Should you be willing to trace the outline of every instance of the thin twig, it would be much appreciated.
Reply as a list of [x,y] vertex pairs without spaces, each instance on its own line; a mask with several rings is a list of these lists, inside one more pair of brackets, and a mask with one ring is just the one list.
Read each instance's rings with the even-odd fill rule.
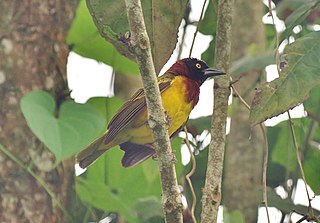
[[185,125],[184,130],[186,135],[185,140],[185,142],[188,148],[188,150],[190,154],[192,162],[192,167],[191,171],[187,174],[186,175],[186,179],[188,182],[192,196],[192,197],[191,216],[194,223],[196,223],[195,213],[194,215],[197,200],[196,196],[191,179],[190,179],[193,174],[195,173],[196,167],[196,160],[191,148],[191,146],[188,137],[188,132],[186,127]]
[[311,199],[308,190],[305,176],[304,171],[303,169],[300,155],[296,138],[292,122],[292,119],[289,111],[287,111],[287,112],[289,119],[289,125],[292,138],[294,145],[297,158],[298,163],[300,170],[301,175],[303,179],[307,196],[308,200],[308,204],[310,215],[310,216],[314,216],[313,213],[311,202]]
[[204,12],[205,5],[207,0],[204,0],[203,7],[202,5],[202,10],[200,16],[196,29],[195,33],[194,34],[193,39],[190,50],[189,55],[190,58],[192,53],[192,52],[195,41],[196,36],[199,30],[200,24],[201,23]]
[[250,106],[242,97],[233,84],[231,84],[231,87],[236,94],[237,96],[240,100],[245,106],[249,111],[251,109]]
[[268,142],[266,132],[264,127],[263,124],[259,124],[260,128],[263,134],[264,144],[264,152],[263,169],[262,185],[263,187],[263,202],[266,211],[268,223],[270,223],[270,219],[268,209],[267,189],[267,173],[268,155]]
[[48,193],[51,198],[57,205],[66,217],[70,222],[73,222],[71,215],[66,211],[66,208],[65,208],[57,197],[55,193],[51,190],[46,182],[34,172],[29,168],[26,166],[13,154],[1,144],[0,145],[0,150],[19,166],[20,168],[24,170],[34,178],[44,190]]
[[[191,179],[190,179],[193,174],[195,173],[196,167],[196,160],[191,148],[191,146],[188,139],[188,132],[186,127],[185,125],[184,130],[186,135],[185,142],[188,148],[192,161],[192,168],[190,172],[186,175],[186,179],[188,182],[192,196],[191,215],[193,222],[196,223],[195,213],[194,215],[197,200],[196,196]],[[200,24],[201,23],[204,12],[205,5],[207,0],[204,0],[203,7],[202,5],[202,10],[200,16],[193,38],[191,46],[189,53],[189,57],[191,57],[193,48],[195,41],[196,36],[199,30]]]

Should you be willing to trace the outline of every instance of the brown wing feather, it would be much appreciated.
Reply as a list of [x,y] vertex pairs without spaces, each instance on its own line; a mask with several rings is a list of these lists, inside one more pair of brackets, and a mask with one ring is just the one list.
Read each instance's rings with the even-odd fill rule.
[[[108,126],[108,130],[105,136],[104,140],[104,144],[107,144],[111,142],[121,130],[125,127],[146,108],[146,101],[144,91],[143,89],[139,89],[120,109],[114,117],[113,117]],[[160,92],[162,92],[169,87],[174,76],[170,74],[166,74],[158,78]]]

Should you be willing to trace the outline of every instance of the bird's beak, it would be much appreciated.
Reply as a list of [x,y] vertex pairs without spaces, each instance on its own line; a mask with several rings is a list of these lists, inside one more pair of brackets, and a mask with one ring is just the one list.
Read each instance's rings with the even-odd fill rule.
[[205,69],[204,72],[204,76],[209,77],[211,77],[225,74],[226,73],[222,71],[214,68],[209,67]]

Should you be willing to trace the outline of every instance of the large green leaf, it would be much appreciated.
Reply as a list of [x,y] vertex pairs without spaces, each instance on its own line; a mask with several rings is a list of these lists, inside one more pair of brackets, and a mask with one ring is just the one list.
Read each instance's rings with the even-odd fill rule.
[[119,72],[127,74],[139,74],[138,67],[136,63],[122,55],[116,50],[112,44],[101,37],[97,29],[97,28],[93,22],[87,7],[85,0],[81,0],[76,13],[76,16],[68,33],[67,39],[67,43],[71,46],[73,51],[84,57],[86,57],[100,61],[113,67],[113,69]]
[[[292,172],[296,169],[298,164],[294,146],[292,138],[289,127],[288,121],[280,122],[277,126],[267,129],[271,132],[267,135],[272,135],[271,131],[277,134],[276,138],[269,138],[269,141],[273,141],[273,143],[269,143],[272,153],[271,157],[273,162],[281,165],[287,169],[288,171]],[[301,148],[302,143],[306,135],[306,132],[309,125],[309,120],[305,118],[299,119],[293,119],[294,124],[293,126],[298,146]]]
[[215,50],[215,39],[211,40],[211,41],[207,50],[201,54],[201,58],[205,61],[207,62],[208,66],[212,66],[213,67],[215,66],[214,62]]
[[[272,180],[267,184],[276,186],[280,184],[284,184],[285,178],[285,171],[274,164],[278,164],[286,168],[286,172],[293,173],[298,169],[298,163],[294,146],[287,120],[273,127],[268,127],[269,150],[271,153],[271,162],[268,166],[268,179]],[[320,177],[319,173],[320,169],[319,163],[320,163],[320,151],[309,146],[306,146],[301,157],[306,178],[308,185],[315,191],[319,190],[320,181]],[[293,119],[293,126],[295,133],[296,138],[300,154],[301,152],[301,148],[306,139],[311,123],[310,119],[306,118],[302,118],[298,119]],[[318,141],[320,138],[320,130],[318,127],[314,129],[313,134],[309,140],[314,140]]]
[[[145,22],[148,34],[150,39],[153,52],[153,57],[156,70],[158,72],[167,61],[171,55],[177,42],[177,38],[178,28],[183,17],[183,16],[187,2],[186,0],[169,0],[171,1],[163,0],[155,1],[143,0],[142,4]],[[132,54],[124,43],[129,35],[124,35],[129,32],[125,3],[124,1],[104,0],[87,0],[88,7],[98,29],[101,35],[116,47],[118,51],[127,56],[132,58]]]
[[305,159],[303,163],[303,166],[306,178],[307,183],[312,189],[315,193],[319,195],[320,187],[320,161],[320,151],[317,149],[313,148],[309,148],[307,151]]
[[276,116],[301,103],[308,97],[310,91],[315,87],[320,84],[320,53],[320,32],[313,32],[299,39],[285,48],[284,54],[287,60],[287,66],[283,68],[280,74],[280,77],[270,82],[262,84],[257,90],[252,103],[250,116],[250,120],[253,125],[260,123],[269,118]]
[[95,98],[90,98],[87,103],[93,106],[98,110],[100,111],[102,115],[106,118],[107,122],[109,122],[112,118],[113,116],[123,104],[123,100],[122,100],[117,97],[110,97],[112,98],[106,97],[93,97]]
[[204,34],[207,35],[214,35],[214,37],[216,32],[217,18],[216,11],[217,5],[213,5],[214,3],[217,4],[217,2],[211,1],[209,1],[208,6],[206,10],[205,14],[200,24],[199,31]]
[[215,1],[209,1],[209,3],[202,21],[201,22],[199,29],[200,32],[206,35],[211,35],[215,38],[210,42],[208,49],[204,52],[202,53],[201,58],[206,61],[209,66],[214,66],[215,45],[216,27],[217,16],[216,13],[216,6],[213,5]]
[[56,108],[55,101],[51,95],[43,91],[32,91],[24,96],[21,101],[21,109],[30,129],[55,155],[57,163],[68,157],[73,155],[93,140],[105,127],[105,120],[101,114],[93,107],[87,104],[78,104],[71,101],[64,102],[60,108],[58,118],[55,116]]
[[[278,141],[282,141],[281,138],[285,138],[280,134],[282,130],[282,129],[285,125],[285,123],[281,123],[277,125],[272,127],[268,127],[267,130],[267,134],[269,150],[268,162],[267,175],[267,186],[274,188],[285,183],[287,177],[286,176],[286,165],[281,165],[277,163],[272,161],[272,157],[277,155],[272,155],[274,150],[275,150],[280,147]],[[284,156],[287,157],[287,155]],[[282,148],[281,146],[280,149]]]
[[[125,209],[116,205],[117,210],[106,205],[113,203],[116,195],[117,202],[121,204],[125,204],[126,207],[134,212],[134,215],[138,215],[140,219],[154,219],[152,218],[162,216],[162,211],[160,212],[156,201],[161,199],[160,179],[158,166],[156,161],[152,159],[149,159],[134,167],[130,168],[125,168],[121,166],[121,159],[124,153],[119,147],[114,147],[101,156],[98,160],[91,165],[84,174],[80,176],[79,186],[81,186],[81,181],[83,180],[93,186],[86,186],[85,190],[81,187],[76,187],[78,188],[77,192],[84,201],[102,210],[109,211],[116,211],[125,217],[129,221],[129,219]],[[97,182],[102,187],[104,187],[113,193],[106,193],[103,198],[104,205],[95,199],[102,193],[94,186]],[[152,212],[143,213],[140,207],[148,203],[150,203],[150,207],[144,207],[144,209],[152,208]],[[181,143],[181,139],[177,139],[173,144]],[[177,161],[181,163],[179,156]],[[176,151],[178,156],[180,152]],[[153,197],[151,201],[149,197]],[[181,172],[181,169],[176,172]]]
[[140,222],[135,211],[131,210],[131,207],[126,204],[118,195],[113,189],[106,185],[100,182],[91,181],[80,179],[79,178],[76,184],[76,189],[80,198],[84,201],[88,203],[101,210],[107,210],[120,213],[129,221],[133,223],[137,223]]
[[146,198],[154,195],[159,200],[161,197],[161,192],[157,162],[151,159],[149,159],[134,167],[130,168],[125,168],[121,166],[121,159],[123,155],[123,151],[120,150],[118,146],[114,148],[109,150],[90,166],[85,173],[78,178],[82,179],[92,186],[86,187],[85,191],[81,189],[76,191],[84,201],[102,210],[109,211],[116,211],[125,217],[129,221],[129,217],[126,213],[126,210],[120,207],[116,210],[112,207],[106,205],[102,206],[102,205],[97,206],[97,202],[95,198],[101,196],[101,191],[96,188],[93,184],[98,183],[112,192],[104,194],[103,202],[111,205],[114,201],[114,197],[115,195],[118,201],[129,209],[137,216],[138,212],[134,211],[136,206],[140,199]]
[[319,98],[320,92],[320,87],[315,87],[311,92],[310,96],[303,104],[306,111],[311,114],[312,112],[313,114],[314,115],[318,115],[320,110],[320,96]]
[[290,0],[288,1],[284,1],[284,5],[286,3],[288,8],[295,9],[286,19],[285,21],[286,29],[280,36],[280,41],[284,40],[286,38],[291,34],[294,27],[302,23],[307,17],[311,12],[320,6],[320,4],[318,0],[293,0],[295,1]]
[[223,208],[223,222],[226,223],[245,223],[244,217],[243,213],[239,210],[234,210],[236,211],[229,212],[225,206]]

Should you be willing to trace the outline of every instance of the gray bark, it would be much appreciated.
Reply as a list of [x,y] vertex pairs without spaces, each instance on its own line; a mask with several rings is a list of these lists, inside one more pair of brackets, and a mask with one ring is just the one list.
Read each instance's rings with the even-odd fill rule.
[[[251,129],[249,121],[249,110],[242,104],[238,98],[234,98],[232,106],[234,112],[231,117],[231,128],[227,143],[226,154],[225,172],[223,184],[223,204],[227,207],[229,211],[239,210],[244,214],[245,222],[252,223],[257,222],[258,206],[257,190],[259,185],[261,185],[262,167],[263,138],[259,127]],[[264,52],[265,40],[264,26],[262,22],[263,10],[263,5],[261,1],[240,0],[235,2],[235,9],[233,15],[234,16],[232,30],[233,34],[232,38],[232,61],[236,60],[248,54],[250,50],[256,48],[256,52]],[[260,76],[260,72],[250,72],[243,75],[239,82],[236,83],[235,86],[244,99],[250,104],[254,91],[253,91]]]
[[[72,185],[73,162],[69,160],[57,168],[53,169],[54,157],[36,138],[29,129],[21,113],[19,103],[23,95],[30,91],[40,89],[48,91],[58,97],[67,89],[65,72],[68,49],[65,42],[67,33],[75,12],[77,1],[51,1],[32,0],[28,1],[0,1],[0,107],[0,144],[17,159],[21,161],[24,166],[28,166],[38,177],[42,178],[48,186],[57,196],[61,203],[68,207],[70,183]],[[42,186],[24,169],[2,152],[0,152],[0,222],[17,222],[21,223],[36,222],[67,222],[65,217]]]

